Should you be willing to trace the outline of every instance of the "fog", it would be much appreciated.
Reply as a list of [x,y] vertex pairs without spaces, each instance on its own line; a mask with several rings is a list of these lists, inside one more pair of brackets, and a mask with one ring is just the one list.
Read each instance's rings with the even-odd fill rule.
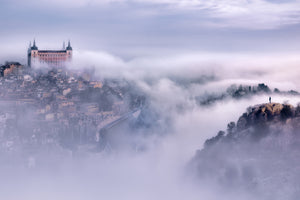
[[[153,123],[148,129],[143,127],[133,132],[127,127],[115,131],[114,143],[121,147],[107,151],[94,153],[88,152],[78,155],[74,155],[70,152],[57,157],[56,152],[41,153],[42,159],[36,161],[36,166],[32,168],[26,167],[28,155],[20,155],[25,161],[24,166],[14,161],[15,157],[8,158],[8,162],[1,167],[0,198],[8,200],[21,199],[111,199],[238,199],[260,199],[249,191],[230,191],[226,192],[214,185],[210,185],[205,182],[191,180],[186,166],[195,154],[196,150],[201,149],[205,140],[216,135],[219,130],[225,130],[229,122],[238,120],[239,116],[250,106],[268,102],[268,97],[272,95],[272,101],[280,103],[288,102],[295,105],[299,102],[300,96],[287,94],[272,94],[261,93],[241,99],[234,99],[229,96],[206,106],[200,105],[196,102],[196,97],[202,97],[211,94],[222,94],[231,84],[255,86],[260,83],[266,83],[271,89],[278,88],[282,91],[296,90],[300,91],[298,73],[299,58],[296,54],[272,54],[268,55],[246,54],[215,54],[204,52],[196,52],[183,54],[143,56],[127,60],[107,52],[75,51],[73,63],[67,69],[79,71],[92,70],[94,80],[116,79],[128,81],[135,89],[145,95],[148,103],[148,109],[155,113]],[[134,142],[144,147],[142,151],[136,151],[126,144]],[[31,118],[29,113],[24,118]]]
[[96,69],[97,76],[112,77],[124,77],[128,79],[138,80],[159,79],[167,78],[174,79],[200,79],[204,77],[218,79],[213,84],[229,85],[231,84],[264,82],[272,87],[284,87],[285,90],[292,89],[297,89],[297,76],[299,59],[297,52],[291,53],[222,53],[200,52],[175,53],[147,56],[141,56],[126,60],[121,57],[104,52],[80,51],[75,51],[72,69],[82,69],[82,66],[91,67]]

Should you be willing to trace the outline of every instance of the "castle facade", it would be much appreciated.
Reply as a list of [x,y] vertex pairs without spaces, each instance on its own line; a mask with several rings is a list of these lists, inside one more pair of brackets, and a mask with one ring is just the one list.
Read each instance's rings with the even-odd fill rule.
[[72,57],[72,48],[69,40],[68,45],[68,46],[63,45],[63,49],[59,50],[39,50],[34,40],[32,47],[30,43],[30,45],[28,49],[28,66],[32,67],[35,66],[43,66],[45,65],[51,67],[64,67],[67,63],[71,61]]

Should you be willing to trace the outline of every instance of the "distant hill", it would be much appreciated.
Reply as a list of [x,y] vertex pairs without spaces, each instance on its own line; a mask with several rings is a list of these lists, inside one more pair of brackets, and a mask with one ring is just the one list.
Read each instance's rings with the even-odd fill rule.
[[230,86],[226,89],[226,91],[220,93],[216,93],[208,91],[203,95],[198,96],[196,97],[196,101],[199,105],[203,106],[204,105],[211,105],[219,101],[221,101],[227,98],[238,99],[248,98],[257,95],[265,94],[270,95],[276,94],[279,95],[291,95],[296,96],[300,95],[299,92],[293,90],[287,91],[282,91],[277,88],[276,88],[272,91],[267,85],[263,83],[260,83],[255,86],[247,85],[239,85],[239,86],[234,84]]

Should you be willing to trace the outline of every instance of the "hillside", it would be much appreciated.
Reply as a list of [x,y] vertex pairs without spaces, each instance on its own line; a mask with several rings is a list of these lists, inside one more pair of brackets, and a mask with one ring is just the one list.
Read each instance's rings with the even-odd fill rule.
[[226,131],[221,131],[214,137],[206,141],[202,150],[198,150],[195,156],[192,160],[189,166],[194,176],[199,180],[220,186],[229,190],[238,190],[250,192],[264,199],[296,199],[300,193],[300,162],[299,158],[300,152],[300,106],[294,107],[288,104],[283,104],[274,103],[253,106],[248,108],[246,112],[238,119],[237,123],[231,122],[229,123]]

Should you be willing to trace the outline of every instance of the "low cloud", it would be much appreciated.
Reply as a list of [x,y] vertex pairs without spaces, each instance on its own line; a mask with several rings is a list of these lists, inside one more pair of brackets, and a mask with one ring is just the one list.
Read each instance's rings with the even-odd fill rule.
[[[289,55],[223,54],[212,54],[200,52],[159,56],[157,55],[147,56],[126,60],[106,52],[80,51],[74,51],[74,59],[70,69],[78,70],[93,69],[96,79],[124,79],[128,81],[145,95],[149,101],[151,110],[157,114],[158,127],[153,127],[152,134],[140,134],[149,131],[144,129],[135,133],[129,132],[125,141],[120,135],[119,142],[125,143],[138,137],[147,148],[143,151],[138,153],[121,148],[109,153],[88,153],[78,157],[67,156],[62,159],[50,154],[44,157],[44,166],[28,170],[23,166],[16,166],[10,167],[0,166],[0,176],[4,177],[0,183],[1,188],[4,188],[0,195],[1,199],[64,199],[68,198],[77,199],[96,199],[100,198],[115,199],[212,199],[226,198],[231,199],[251,199],[252,195],[249,191],[238,194],[225,194],[212,186],[191,181],[186,177],[186,164],[194,155],[196,150],[201,148],[205,140],[215,135],[220,130],[224,130],[230,121],[236,121],[248,106],[267,102],[269,95],[265,94],[239,100],[228,98],[209,106],[199,106],[194,98],[205,93],[226,91],[227,86],[233,84],[248,84],[255,85],[262,82],[268,84],[271,88],[276,87],[283,90],[299,89],[298,68],[299,59],[297,54]],[[299,96],[272,95],[273,100],[281,103],[288,100],[294,105],[300,100]]]
[[232,84],[241,84],[263,82],[272,87],[280,87],[284,90],[294,89],[295,90],[300,90],[297,75],[299,72],[298,64],[299,60],[297,52],[288,54],[272,53],[259,54],[255,53],[220,53],[194,52],[178,54],[143,56],[135,58],[129,60],[125,60],[120,57],[104,52],[80,51],[74,51],[74,59],[71,68],[80,70],[86,68],[91,68],[95,69],[95,75],[102,78],[109,77],[123,77],[129,80],[140,81],[145,81],[148,83],[156,83],[166,78],[175,82],[188,80],[192,82],[200,82],[209,88],[213,85],[220,87],[222,83],[226,87]]

